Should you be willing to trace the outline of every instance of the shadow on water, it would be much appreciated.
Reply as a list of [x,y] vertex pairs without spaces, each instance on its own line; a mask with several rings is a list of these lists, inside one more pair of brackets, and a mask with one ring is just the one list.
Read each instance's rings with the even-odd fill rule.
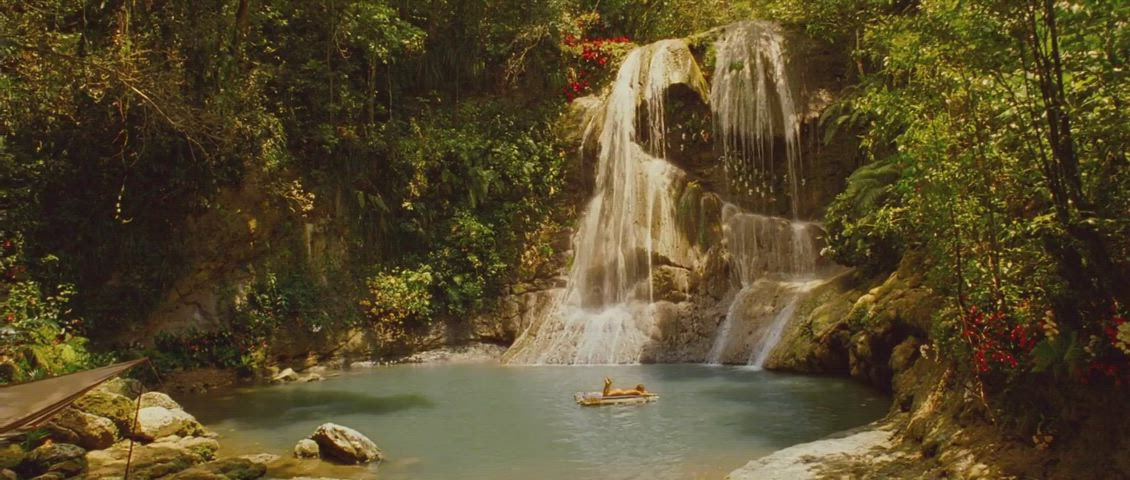
[[221,397],[209,399],[194,408],[195,416],[203,423],[216,423],[233,419],[252,428],[269,427],[284,422],[298,422],[317,419],[334,418],[353,414],[382,415],[410,409],[435,407],[434,402],[421,394],[401,394],[380,396],[351,391],[338,390],[272,389],[256,392],[237,392]]
[[861,390],[865,387],[844,383],[829,390],[827,380],[822,388],[814,383],[804,382],[773,382],[779,384],[776,388],[753,389],[742,386],[715,387],[702,390],[702,394],[723,401],[750,406],[741,412],[718,419],[718,423],[746,435],[766,439],[772,443],[785,445],[822,438],[830,432],[836,432],[859,426],[858,416],[844,415],[844,411],[869,412],[875,419],[883,415],[889,406],[889,399],[877,391],[860,399],[857,391],[855,395],[845,395],[844,398],[856,398],[856,404],[838,404],[828,402],[829,395],[836,396],[835,390]]

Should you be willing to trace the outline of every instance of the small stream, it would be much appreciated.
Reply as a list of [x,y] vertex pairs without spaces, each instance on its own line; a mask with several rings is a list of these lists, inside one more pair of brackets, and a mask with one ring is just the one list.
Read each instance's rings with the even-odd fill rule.
[[[379,466],[335,466],[316,461],[292,461],[269,472],[269,478],[287,478],[300,475],[363,479],[480,479],[484,480],[605,478],[610,480],[719,478],[750,460],[791,445],[812,440],[877,419],[887,412],[889,397],[845,379],[785,375],[739,367],[675,365],[519,367],[490,364],[402,365],[347,373],[324,382],[248,388],[181,398],[186,409],[221,436],[222,454],[273,453],[288,457],[295,443],[326,421],[353,427],[372,438],[389,458]],[[639,406],[583,408],[572,401],[573,391],[598,390],[605,374],[625,388],[641,383],[662,396],[657,403]]]

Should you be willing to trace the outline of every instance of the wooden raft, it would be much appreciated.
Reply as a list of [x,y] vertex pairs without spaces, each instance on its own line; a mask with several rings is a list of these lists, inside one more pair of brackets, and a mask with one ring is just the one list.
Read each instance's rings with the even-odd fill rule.
[[614,396],[605,397],[599,392],[578,392],[573,395],[576,403],[582,406],[628,405],[635,404],[644,404],[658,401],[659,395],[652,393],[646,393],[642,395],[636,395]]

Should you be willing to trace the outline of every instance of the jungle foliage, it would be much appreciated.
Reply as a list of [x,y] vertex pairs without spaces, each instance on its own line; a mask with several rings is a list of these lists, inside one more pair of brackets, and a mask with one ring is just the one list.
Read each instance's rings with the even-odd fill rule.
[[994,397],[1015,400],[1018,392],[1027,392],[1022,401],[1044,409],[1059,409],[1039,402],[1071,390],[1078,382],[1117,386],[1130,381],[1130,328],[1126,323],[1130,292],[1130,130],[1125,111],[1130,92],[1126,60],[1130,54],[1130,6],[1107,1],[917,1],[821,0],[813,2],[764,2],[762,7],[832,41],[852,46],[858,86],[824,122],[831,127],[862,132],[862,142],[871,162],[849,178],[847,189],[828,210],[831,251],[840,262],[880,270],[892,268],[900,250],[912,249],[926,253],[931,287],[948,300],[948,308],[935,317],[938,340]]

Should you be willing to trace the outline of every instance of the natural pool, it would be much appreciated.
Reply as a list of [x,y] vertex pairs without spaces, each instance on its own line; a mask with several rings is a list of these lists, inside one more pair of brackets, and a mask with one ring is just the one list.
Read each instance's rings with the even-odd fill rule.
[[[272,453],[288,456],[295,443],[326,421],[355,428],[375,441],[389,458],[379,466],[349,467],[294,461],[269,473],[269,477],[284,478],[299,475],[365,479],[481,479],[485,480],[606,478],[611,480],[719,478],[750,460],[782,448],[875,420],[887,412],[889,397],[845,379],[796,376],[732,367],[678,365],[519,367],[490,364],[405,365],[350,372],[323,382],[242,389],[181,399],[187,410],[220,435],[225,454]],[[657,403],[639,406],[581,407],[572,402],[574,391],[600,389],[603,376],[611,376],[622,389],[641,383],[662,396]]]

